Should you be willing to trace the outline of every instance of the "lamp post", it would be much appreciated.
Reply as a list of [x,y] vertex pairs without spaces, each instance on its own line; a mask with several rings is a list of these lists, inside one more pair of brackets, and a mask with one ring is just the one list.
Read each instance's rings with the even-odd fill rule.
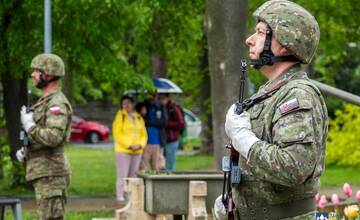
[[51,0],[44,0],[44,52],[47,53],[51,53],[52,49],[52,36],[51,17]]

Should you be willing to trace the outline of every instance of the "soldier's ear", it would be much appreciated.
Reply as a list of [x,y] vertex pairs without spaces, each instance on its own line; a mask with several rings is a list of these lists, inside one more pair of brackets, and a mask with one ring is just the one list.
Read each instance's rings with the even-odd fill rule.
[[281,56],[284,56],[291,55],[291,54],[287,48],[283,47],[282,47],[279,52],[280,57]]

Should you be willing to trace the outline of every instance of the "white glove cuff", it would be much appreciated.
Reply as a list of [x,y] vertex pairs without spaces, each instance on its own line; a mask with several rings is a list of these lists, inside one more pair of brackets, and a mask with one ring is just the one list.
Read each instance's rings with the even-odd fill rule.
[[20,162],[24,162],[25,155],[25,151],[23,147],[16,152],[17,161],[18,160]]
[[28,122],[24,124],[24,129],[27,133],[31,127],[35,125],[36,124],[32,121],[28,121]]
[[252,131],[246,129],[242,129],[242,131],[235,135],[232,139],[232,144],[235,149],[244,157],[247,158],[249,152],[252,145],[261,139],[258,139]]
[[215,217],[217,220],[226,220],[227,218],[226,211],[224,206],[222,202],[222,196],[219,196],[215,201],[214,207],[214,211]]

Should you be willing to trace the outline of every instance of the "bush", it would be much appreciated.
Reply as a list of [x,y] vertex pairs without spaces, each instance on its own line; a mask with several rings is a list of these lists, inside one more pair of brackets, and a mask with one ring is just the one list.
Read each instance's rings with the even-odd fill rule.
[[345,108],[342,110],[337,110],[335,113],[335,119],[330,119],[329,126],[329,133],[327,143],[326,165],[360,165],[360,108],[356,106],[350,105],[345,105]]

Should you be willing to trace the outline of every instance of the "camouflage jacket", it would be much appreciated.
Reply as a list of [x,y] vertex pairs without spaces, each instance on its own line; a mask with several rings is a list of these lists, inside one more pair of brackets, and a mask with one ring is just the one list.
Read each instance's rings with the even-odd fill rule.
[[319,186],[319,178],[324,169],[324,162],[327,132],[327,110],[322,96],[318,89],[310,82],[305,72],[300,71],[300,65],[291,68],[277,78],[264,84],[256,94],[248,100],[255,100],[248,110],[251,120],[252,130],[260,140],[252,146],[246,158],[240,156],[239,163],[242,173],[242,179],[239,187],[233,188],[234,202],[237,207],[259,207],[269,205],[281,204],[313,197],[317,193]]
[[70,104],[67,99],[63,94],[60,89],[58,89],[40,98],[35,105],[31,107],[34,113],[33,117],[36,125],[29,129],[28,134],[30,144],[27,150],[26,175],[26,179],[29,181],[42,177],[51,176],[61,176],[70,174],[68,161],[64,152],[64,144],[68,141],[71,130],[71,123],[72,109]]

